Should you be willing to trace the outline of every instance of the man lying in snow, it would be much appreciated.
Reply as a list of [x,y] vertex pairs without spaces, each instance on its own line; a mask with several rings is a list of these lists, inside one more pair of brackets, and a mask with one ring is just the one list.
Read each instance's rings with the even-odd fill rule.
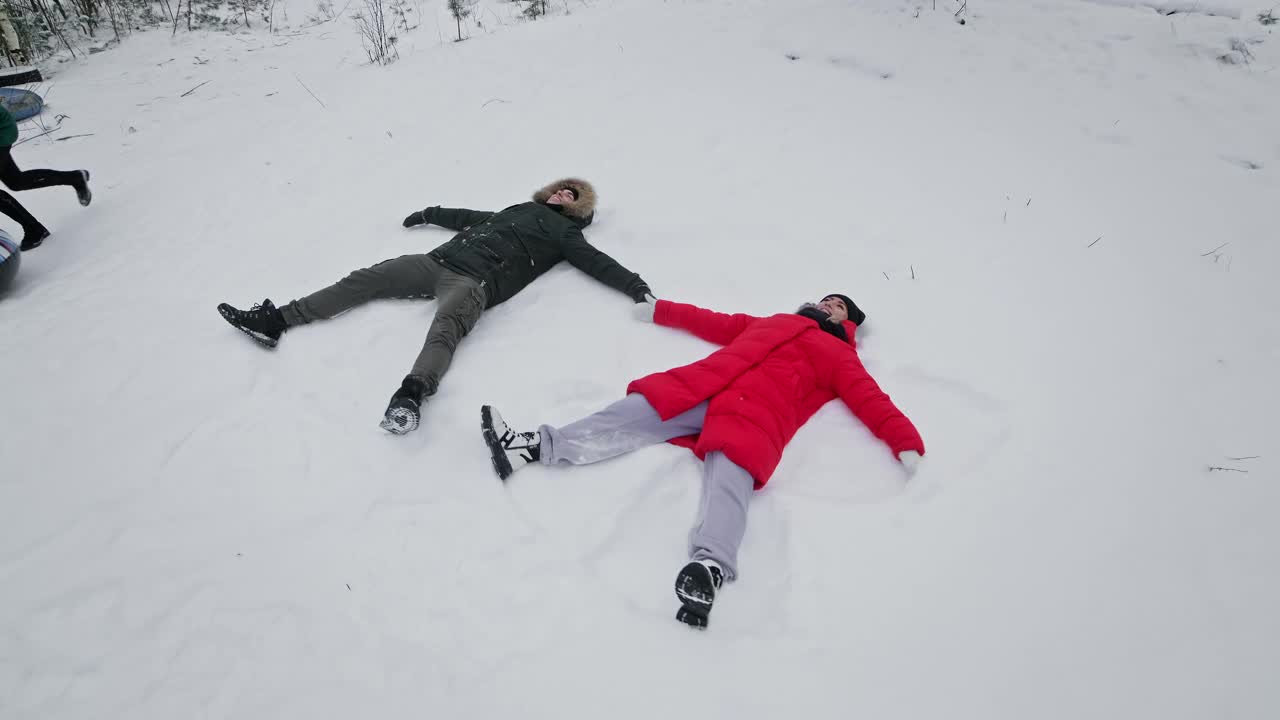
[[217,308],[227,321],[266,347],[275,347],[284,330],[320,319],[328,319],[374,298],[438,298],[436,313],[422,349],[400,388],[393,395],[380,426],[394,434],[405,434],[419,427],[420,405],[437,390],[459,342],[475,325],[484,311],[510,298],[563,259],[600,281],[643,304],[652,291],[642,279],[587,242],[581,230],[591,224],[598,195],[584,179],[568,178],[551,183],[534,193],[532,200],[497,212],[430,207],[412,214],[402,222],[405,228],[432,223],[459,232],[450,241],[425,254],[403,256],[354,272],[335,284],[277,309],[268,298],[247,312],[222,303]]
[[761,318],[743,314],[729,315],[665,300],[649,301],[636,307],[641,319],[684,330],[725,347],[692,364],[641,378],[628,385],[626,397],[601,411],[563,427],[541,426],[536,431],[514,432],[491,405],[482,407],[482,430],[497,474],[503,479],[530,462],[590,464],[666,440],[692,449],[704,462],[704,482],[698,518],[690,536],[690,561],[678,574],[674,587],[682,605],[676,618],[696,627],[704,627],[721,582],[737,577],[737,554],[745,529],[747,505],[753,490],[763,488],[776,468],[784,448],[801,426],[826,402],[838,396],[867,427],[890,447],[910,474],[925,452],[919,432],[870,376],[858,358],[853,334],[866,316],[846,295],[830,294],[817,304],[805,304],[795,313]]

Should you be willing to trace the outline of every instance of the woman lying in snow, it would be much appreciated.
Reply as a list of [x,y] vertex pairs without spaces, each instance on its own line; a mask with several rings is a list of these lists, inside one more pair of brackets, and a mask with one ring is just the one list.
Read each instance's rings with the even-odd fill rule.
[[560,428],[542,424],[537,431],[514,432],[491,405],[482,407],[482,428],[496,472],[504,480],[527,463],[587,465],[666,440],[690,448],[706,463],[699,516],[690,536],[690,562],[680,571],[674,586],[682,605],[676,618],[696,627],[704,627],[721,582],[737,577],[737,553],[745,531],[747,505],[753,490],[763,488],[779,463],[784,446],[818,409],[836,396],[892,450],[910,474],[925,452],[919,432],[870,376],[858,358],[853,334],[866,316],[846,295],[832,294],[793,313],[761,318],[743,314],[730,315],[664,300],[636,305],[640,319],[683,330],[724,347],[696,363],[643,377],[627,386],[627,397],[592,415]]

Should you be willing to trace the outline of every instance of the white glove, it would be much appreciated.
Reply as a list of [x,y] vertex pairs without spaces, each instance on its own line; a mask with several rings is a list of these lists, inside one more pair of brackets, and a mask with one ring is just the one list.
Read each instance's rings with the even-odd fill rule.
[[915,451],[903,451],[897,456],[909,476],[914,476],[922,459],[921,455]]
[[651,295],[646,295],[644,302],[635,304],[633,308],[633,313],[636,319],[641,321],[653,323],[656,310],[656,299]]

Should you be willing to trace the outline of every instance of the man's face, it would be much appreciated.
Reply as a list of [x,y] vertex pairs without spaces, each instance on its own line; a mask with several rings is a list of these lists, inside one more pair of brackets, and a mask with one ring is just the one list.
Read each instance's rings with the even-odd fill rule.
[[554,205],[562,205],[571,203],[576,199],[573,190],[567,188],[563,188],[550,196],[547,200],[545,204]]
[[834,297],[827,297],[817,304],[818,307],[826,312],[834,322],[841,323],[848,319],[848,310],[844,303],[840,298]]

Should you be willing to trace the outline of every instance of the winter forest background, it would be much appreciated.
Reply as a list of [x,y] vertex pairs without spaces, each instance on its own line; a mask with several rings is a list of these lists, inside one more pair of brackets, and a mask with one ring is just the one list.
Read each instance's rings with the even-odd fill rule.
[[[426,3],[419,0],[352,0],[337,8],[331,0],[318,0],[302,18],[289,19],[290,3],[277,0],[195,0],[174,3],[169,0],[4,0],[4,47],[9,64],[43,59],[63,51],[69,56],[99,52],[137,31],[169,27],[174,35],[179,31],[253,29],[255,24],[273,34],[280,28],[312,27],[340,19],[353,23],[364,41],[371,61],[383,64],[396,59],[395,45],[399,37],[419,27]],[[551,10],[548,0],[507,0],[510,8],[482,6],[480,0],[445,0],[443,5],[455,23],[456,41],[464,40],[463,22],[469,31],[484,29],[486,20],[498,25],[517,19],[533,20],[546,15]],[[561,10],[569,13],[569,2],[563,2]]]
[[[14,193],[52,232],[0,299],[0,719],[89,718],[590,717],[1270,720],[1280,716],[1280,482],[1274,413],[1279,404],[1280,8],[1267,0],[337,0],[0,0],[7,63],[40,69],[44,112],[22,124],[13,155],[21,168],[90,169],[95,200],[83,209],[67,187]],[[659,297],[736,313],[773,314],[839,290],[868,313],[857,339],[862,362],[919,428],[929,452],[914,478],[838,402],[827,405],[795,436],[767,489],[753,497],[739,580],[724,589],[705,633],[676,624],[672,587],[699,499],[699,461],[679,447],[653,448],[591,467],[524,470],[505,485],[495,480],[478,429],[479,405],[493,402],[513,424],[565,423],[617,400],[630,379],[705,356],[707,343],[632,319],[630,300],[563,264],[480,319],[413,434],[394,438],[377,427],[431,320],[432,302],[382,301],[292,332],[269,353],[226,325],[214,306],[290,300],[383,259],[427,251],[451,237],[439,228],[402,229],[404,215],[430,205],[500,210],[556,177],[586,177],[601,193],[587,239],[645,278]]]

